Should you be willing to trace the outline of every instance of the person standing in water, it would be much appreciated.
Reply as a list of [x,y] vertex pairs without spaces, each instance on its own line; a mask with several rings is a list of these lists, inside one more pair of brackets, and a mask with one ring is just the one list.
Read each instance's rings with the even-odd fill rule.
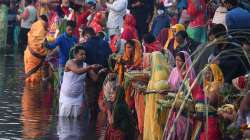
[[75,48],[74,53],[74,58],[70,60],[67,61],[64,72],[63,80],[60,92],[59,103],[59,116],[64,117],[70,117],[77,118],[81,113],[83,111],[82,108],[84,108],[84,99],[85,79],[87,75],[88,73],[88,75],[92,80],[97,81],[98,77],[98,75],[102,73],[104,71],[99,71],[96,75],[94,71],[100,67],[100,65],[96,64],[91,65],[87,65],[84,61],[86,57],[86,52],[84,48],[80,46],[79,46]]

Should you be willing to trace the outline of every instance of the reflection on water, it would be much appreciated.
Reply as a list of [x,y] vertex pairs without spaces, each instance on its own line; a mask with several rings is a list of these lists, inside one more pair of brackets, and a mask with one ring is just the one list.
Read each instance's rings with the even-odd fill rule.
[[22,108],[21,119],[23,123],[22,137],[26,139],[32,139],[40,137],[46,135],[47,132],[48,134],[49,124],[50,120],[51,122],[51,115],[52,99],[53,91],[51,87],[47,89],[43,89],[41,86],[31,87],[29,85],[25,85],[23,94],[22,99]]
[[[86,119],[87,114],[78,120],[61,118],[58,119],[56,111],[57,110],[56,95],[53,91],[53,87],[51,85],[43,86],[36,86],[24,85],[23,62],[23,56],[19,55],[19,53],[15,53],[12,51],[8,51],[4,53],[0,49],[0,118],[0,139],[28,139],[51,140],[96,140],[96,122],[88,122],[88,119]],[[99,131],[103,128],[98,128]]]

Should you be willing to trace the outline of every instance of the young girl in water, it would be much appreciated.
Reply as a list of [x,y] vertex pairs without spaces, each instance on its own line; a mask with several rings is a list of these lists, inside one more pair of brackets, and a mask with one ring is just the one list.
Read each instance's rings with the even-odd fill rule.
[[87,75],[95,81],[97,81],[98,77],[98,75],[102,73],[103,71],[104,70],[100,70],[96,75],[94,71],[95,70],[101,67],[101,66],[96,64],[88,66],[84,61],[86,57],[86,53],[83,47],[76,47],[74,53],[74,58],[70,60],[66,63],[64,72],[63,81],[61,88],[59,102],[59,116],[69,117],[73,117],[75,118],[79,116],[81,112],[81,108],[85,106],[83,106],[84,100],[84,91],[85,85],[84,87],[84,82]]

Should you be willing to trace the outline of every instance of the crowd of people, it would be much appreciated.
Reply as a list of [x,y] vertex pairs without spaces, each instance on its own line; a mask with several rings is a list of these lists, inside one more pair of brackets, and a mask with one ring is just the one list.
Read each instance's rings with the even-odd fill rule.
[[207,1],[203,0],[87,0],[0,0],[0,48],[17,46],[24,54],[25,83],[35,86],[43,82],[59,81],[55,88],[59,88],[59,109],[58,116],[76,119],[88,111],[91,120],[96,121],[100,113],[106,116],[105,140],[131,140],[135,139],[152,140],[192,140],[196,139],[203,140],[232,140],[250,138],[250,91],[250,78],[249,74],[250,66],[250,12],[237,0]]

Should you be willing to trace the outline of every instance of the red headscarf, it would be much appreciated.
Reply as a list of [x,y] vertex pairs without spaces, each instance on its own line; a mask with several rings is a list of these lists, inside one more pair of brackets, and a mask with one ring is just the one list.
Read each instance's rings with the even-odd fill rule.
[[95,31],[96,33],[101,32],[103,31],[103,27],[102,27],[101,23],[103,19],[103,14],[101,12],[97,12],[94,17],[91,23],[90,22],[90,27],[92,27]]
[[121,38],[125,40],[138,39],[138,36],[136,28],[136,21],[133,15],[129,14],[125,16],[123,28],[124,28],[124,30],[121,35]]

